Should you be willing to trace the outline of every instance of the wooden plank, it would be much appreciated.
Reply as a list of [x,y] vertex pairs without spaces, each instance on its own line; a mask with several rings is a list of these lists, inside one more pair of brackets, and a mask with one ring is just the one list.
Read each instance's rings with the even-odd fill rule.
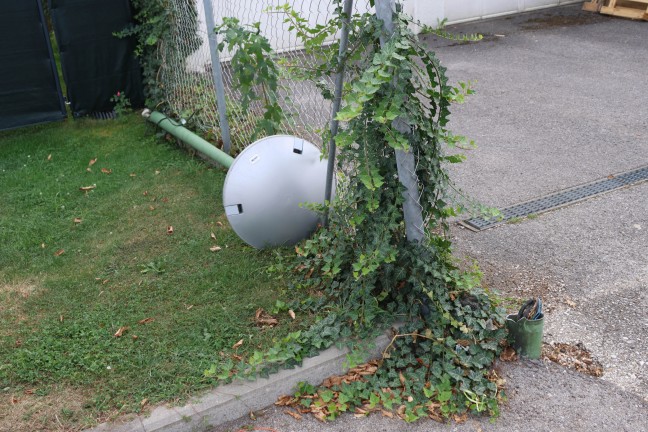
[[647,14],[645,10],[623,7],[602,7],[600,11],[603,14],[633,19],[648,20]]
[[582,10],[586,11],[595,12],[599,12],[601,5],[600,3],[593,1],[589,2],[585,2],[582,7]]

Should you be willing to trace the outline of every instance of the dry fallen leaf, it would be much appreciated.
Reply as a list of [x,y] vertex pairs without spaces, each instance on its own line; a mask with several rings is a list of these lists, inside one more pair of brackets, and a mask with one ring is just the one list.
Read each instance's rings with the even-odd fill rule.
[[278,406],[289,406],[296,402],[296,399],[289,395],[281,395],[274,404]]
[[214,233],[212,232],[210,235],[211,238],[215,240],[216,240],[216,237]]
[[160,171],[159,170],[155,170],[155,174],[158,175],[160,174]]
[[148,191],[144,191],[143,194],[143,196],[147,196],[148,195]]
[[153,206],[149,206],[149,210],[151,211],[154,211],[155,209],[155,207]]
[[65,253],[65,250],[64,249],[61,249],[57,250],[54,254],[54,256],[60,256]]
[[385,410],[381,410],[381,413],[384,417],[393,418],[393,413]]
[[146,405],[148,402],[149,401],[148,398],[143,399],[140,403],[141,408],[142,407]]
[[149,317],[144,319],[143,319],[138,322],[138,324],[142,325],[150,323],[155,321],[155,319],[151,317]]
[[256,325],[263,326],[268,326],[272,327],[278,324],[278,320],[266,312],[262,308],[258,308],[255,314],[255,321]]
[[173,226],[168,226],[167,229],[167,233],[168,235],[172,235],[174,233],[174,229]]
[[[314,417],[318,420],[324,423],[326,423],[326,414],[320,411],[316,412],[313,412]],[[358,416],[357,413],[356,416]]]
[[138,338],[138,336],[136,335],[132,335],[132,339],[134,340],[137,340]]
[[112,169],[102,168],[101,167],[101,172],[105,174],[109,174],[108,175],[112,173]]
[[295,412],[288,410],[284,410],[284,413],[291,416],[292,417],[297,420],[301,420],[302,418],[303,417],[299,414]]
[[242,339],[239,340],[239,341],[235,343],[232,347],[232,349],[236,349],[243,345],[244,340]]
[[291,308],[290,310],[289,308],[288,313],[293,320],[297,318],[296,317],[295,313]]
[[223,223],[219,221],[217,221],[216,224],[220,227],[224,226],[223,225]]
[[576,303],[573,301],[569,299],[566,299],[565,302],[569,307],[574,308],[576,307]]
[[222,248],[218,246],[212,246],[211,248],[210,246],[210,251],[215,252],[222,250]]
[[462,423],[466,422],[467,418],[467,413],[465,413],[461,415],[455,414],[453,417],[454,421],[458,424],[462,424]]
[[516,361],[518,357],[515,351],[512,347],[509,346],[504,349],[500,355],[500,360],[507,362]]
[[10,399],[12,405],[13,405],[17,404],[19,400],[13,395],[12,395]]
[[90,166],[94,165],[97,161],[97,158],[92,159],[90,160],[88,165]]
[[115,332],[114,337],[121,337],[125,332],[129,330],[129,327],[125,326],[122,326]]
[[89,186],[84,186],[79,188],[79,190],[86,192],[92,190],[96,188],[96,185],[93,185]]
[[135,177],[136,175],[136,173],[130,173],[129,176],[131,177]]
[[61,314],[59,318],[60,322],[64,322],[64,316],[62,315]]
[[51,161],[52,157],[52,156],[50,153],[47,158],[48,161]]
[[78,224],[82,222],[82,219],[80,218],[74,218],[73,222],[76,224]]
[[162,202],[166,203],[170,200],[166,197],[164,197],[163,199],[162,197]]
[[46,244],[45,243],[41,243],[41,247],[43,250],[46,246]]

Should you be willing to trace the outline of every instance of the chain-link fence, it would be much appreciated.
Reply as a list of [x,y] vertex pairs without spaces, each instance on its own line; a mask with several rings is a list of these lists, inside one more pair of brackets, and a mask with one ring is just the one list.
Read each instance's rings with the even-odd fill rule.
[[[304,68],[313,68],[315,60],[304,53],[302,41],[285,21],[286,14],[276,9],[287,4],[311,25],[324,24],[333,18],[335,4],[330,0],[170,0],[171,13],[173,17],[172,40],[162,48],[162,66],[159,78],[171,109],[176,115],[194,120],[194,127],[214,141],[222,140],[217,101],[212,71],[212,52],[208,38],[214,29],[208,29],[204,1],[209,1],[213,12],[213,22],[218,26],[227,17],[237,18],[242,25],[260,24],[261,34],[268,39],[274,51],[277,65],[296,64]],[[285,119],[279,132],[298,136],[317,144],[321,144],[322,129],[326,127],[331,115],[330,101],[324,99],[315,84],[309,81],[292,79],[283,69],[280,80],[278,97]],[[219,54],[226,97],[226,110],[232,144],[232,153],[236,153],[252,141],[257,120],[263,116],[263,105],[257,101],[246,110],[240,105],[241,94],[234,84],[236,82],[229,64],[232,54],[225,50]],[[354,4],[354,12],[359,13],[368,12],[370,8],[368,0],[357,0]],[[198,43],[182,43],[188,40],[193,40],[197,37]],[[325,84],[332,85],[332,77],[328,77]],[[328,39],[323,45],[333,43]]]

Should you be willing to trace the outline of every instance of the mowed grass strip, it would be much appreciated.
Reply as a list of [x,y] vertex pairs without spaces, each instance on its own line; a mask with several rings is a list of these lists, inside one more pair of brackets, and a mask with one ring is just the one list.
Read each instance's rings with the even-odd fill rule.
[[255,310],[260,307],[270,310],[281,294],[281,286],[264,272],[273,261],[272,252],[259,252],[242,243],[227,224],[220,200],[225,171],[209,166],[155,136],[151,127],[135,115],[115,121],[76,120],[0,133],[0,431],[78,429],[164,401],[178,401],[215,383],[203,377],[203,371],[224,355],[229,356],[236,341],[245,341],[235,352],[243,357],[255,349],[262,349],[298,325],[285,314],[276,328],[259,328],[254,325]]

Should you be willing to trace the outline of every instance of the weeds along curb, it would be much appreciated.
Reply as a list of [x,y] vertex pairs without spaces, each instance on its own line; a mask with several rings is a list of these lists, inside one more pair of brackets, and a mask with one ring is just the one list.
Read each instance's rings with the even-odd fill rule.
[[[201,432],[236,419],[273,404],[279,396],[294,393],[297,383],[304,381],[314,385],[320,384],[328,376],[344,374],[347,369],[344,365],[349,350],[332,347],[322,352],[318,356],[306,359],[301,366],[288,370],[283,370],[267,378],[261,378],[254,381],[239,381],[219,387],[203,396],[192,398],[189,404],[181,407],[156,407],[148,417],[140,416],[128,423],[122,424],[105,423],[85,432]],[[385,334],[375,339],[373,348],[365,356],[366,361],[379,357],[391,341],[391,335]]]

